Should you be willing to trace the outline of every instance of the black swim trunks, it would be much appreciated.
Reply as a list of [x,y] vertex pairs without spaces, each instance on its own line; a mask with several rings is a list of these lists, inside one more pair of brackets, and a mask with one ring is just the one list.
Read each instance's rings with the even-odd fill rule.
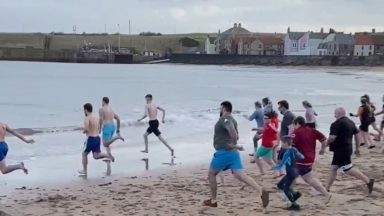
[[159,126],[159,121],[157,120],[150,120],[149,122],[149,126],[147,130],[148,135],[149,134],[153,133],[157,136],[160,136],[161,134],[161,133],[158,128]]
[[338,166],[339,168],[344,166],[352,164],[351,158],[352,152],[352,150],[345,151],[339,150],[335,150],[337,151],[334,151],[333,159],[332,161],[332,165]]

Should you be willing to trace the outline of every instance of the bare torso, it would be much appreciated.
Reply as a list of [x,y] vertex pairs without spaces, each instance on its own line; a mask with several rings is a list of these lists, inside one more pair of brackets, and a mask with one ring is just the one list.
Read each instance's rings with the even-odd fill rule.
[[157,115],[158,111],[157,106],[156,106],[152,103],[150,103],[146,105],[146,111],[148,115],[149,120],[157,120]]
[[102,121],[102,124],[113,123],[114,121],[115,114],[114,113],[109,105],[107,105],[103,106],[100,110],[100,117]]
[[99,136],[99,119],[93,115],[91,114],[86,117],[84,121],[84,128],[86,131],[86,135],[94,137]]
[[0,124],[0,142],[5,140],[6,130],[7,126],[5,124],[1,123]]

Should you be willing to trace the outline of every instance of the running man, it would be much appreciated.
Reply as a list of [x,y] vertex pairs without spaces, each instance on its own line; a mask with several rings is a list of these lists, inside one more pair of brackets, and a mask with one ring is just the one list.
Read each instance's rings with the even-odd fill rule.
[[[326,203],[330,201],[331,195],[317,178],[314,177],[312,169],[313,165],[315,161],[316,153],[316,141],[321,142],[323,148],[325,148],[327,139],[322,133],[315,129],[307,126],[304,118],[300,116],[294,119],[294,130],[291,136],[292,137],[293,147],[297,148],[297,150],[303,154],[304,158],[296,161],[296,166],[298,173],[306,183],[313,187],[316,190],[326,197]],[[322,154],[325,152],[321,152]]]
[[269,98],[267,97],[266,97],[262,99],[262,103],[264,108],[264,115],[265,115],[273,111],[273,105]]
[[80,175],[87,175],[88,155],[92,150],[93,156],[93,158],[97,160],[100,159],[107,159],[107,163],[108,161],[113,159],[107,154],[101,153],[100,147],[101,141],[99,134],[100,130],[99,123],[99,119],[93,115],[93,108],[91,104],[90,103],[86,103],[83,107],[85,116],[83,133],[86,134],[87,138],[84,144],[84,150],[82,154],[82,158],[83,170],[78,171]]
[[[338,171],[342,174],[346,173],[362,181],[367,185],[369,193],[371,193],[373,189],[374,183],[374,179],[370,179],[359,170],[352,165],[351,156],[353,151],[352,142],[352,138],[355,137],[356,145],[355,154],[360,156],[359,149],[359,137],[357,136],[358,130],[355,125],[353,121],[346,117],[346,112],[344,108],[340,107],[335,110],[335,116],[336,120],[331,126],[330,131],[330,135],[327,141],[327,145],[334,154],[333,157],[331,170],[327,186],[326,188],[329,192],[332,185],[336,178]],[[326,146],[322,146],[321,154],[325,154],[324,153]]]
[[171,156],[174,156],[174,151],[161,135],[161,133],[158,128],[159,126],[159,122],[157,118],[158,112],[159,109],[163,114],[162,119],[162,123],[165,123],[165,110],[162,108],[153,104],[152,99],[153,101],[153,97],[150,93],[145,96],[146,102],[145,109],[145,113],[142,118],[137,121],[139,122],[146,118],[147,116],[149,119],[149,127],[147,130],[144,135],[145,147],[145,149],[141,152],[146,153],[148,153],[148,136],[152,133],[154,133],[163,144],[170,150],[171,154]]
[[316,128],[316,118],[318,115],[315,111],[312,106],[312,104],[305,100],[305,101],[302,102],[303,106],[304,107],[306,111],[305,114],[305,118],[306,124],[307,126],[312,128]]
[[293,122],[295,118],[295,116],[289,109],[289,103],[285,100],[283,100],[278,102],[278,108],[279,112],[283,115],[283,117],[280,128],[280,134],[281,146],[277,146],[274,151],[274,160],[276,161],[281,160],[284,153],[284,151],[286,147],[291,140],[289,137],[289,134],[291,126],[293,126]]
[[360,145],[364,146],[362,145],[368,144],[368,149],[376,148],[375,147],[375,146],[369,132],[369,126],[372,122],[372,118],[373,114],[372,109],[369,103],[367,98],[363,95],[361,98],[361,105],[358,110],[358,112],[355,116],[352,112],[350,115],[352,117],[359,117],[361,123],[359,127],[360,131],[359,134],[361,137],[363,141]]
[[235,177],[242,182],[250,186],[261,194],[262,204],[264,208],[268,206],[269,202],[269,192],[265,191],[262,187],[244,172],[239,151],[244,150],[242,146],[237,145],[238,135],[237,124],[236,120],[232,116],[232,104],[227,101],[221,102],[220,118],[215,126],[214,137],[214,147],[216,151],[211,162],[208,176],[211,193],[211,198],[203,202],[204,206],[214,207],[218,206],[216,198],[217,196],[217,181],[216,177],[221,171],[230,169]]
[[257,132],[256,133],[253,138],[254,149],[254,153],[253,153],[249,155],[254,157],[254,159],[250,161],[252,162],[250,163],[255,163],[256,159],[256,157],[255,153],[258,147],[258,142],[261,138],[261,132],[257,130],[259,130],[263,128],[264,126],[264,112],[262,106],[262,104],[258,101],[256,102],[255,103],[255,109],[254,113],[250,116],[245,116],[249,121],[253,121],[255,120],[257,124],[257,128],[255,128],[252,130]]
[[[99,111],[99,128],[102,128],[102,138],[103,144],[106,149],[107,154],[108,154],[112,161],[112,163],[116,159],[112,156],[110,146],[112,143],[118,140],[124,141],[124,140],[120,135],[120,119],[116,113],[115,114],[109,104],[109,98],[107,97],[103,97],[102,100],[102,107]],[[114,123],[114,120],[116,120],[117,126],[117,131]],[[117,137],[113,137],[113,136],[116,130]]]
[[28,169],[25,167],[23,162],[20,163],[16,165],[6,165],[6,161],[5,161],[8,151],[8,146],[5,140],[6,133],[9,133],[18,138],[26,143],[31,144],[35,143],[33,139],[26,139],[24,136],[17,132],[13,130],[7,125],[3,123],[0,122],[0,170],[2,174],[7,174],[12,172],[16,170],[20,170],[24,171],[25,174],[28,174]]

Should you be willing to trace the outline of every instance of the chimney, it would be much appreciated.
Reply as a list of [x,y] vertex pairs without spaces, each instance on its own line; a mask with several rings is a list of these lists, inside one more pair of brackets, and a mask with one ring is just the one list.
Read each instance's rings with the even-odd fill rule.
[[324,31],[323,26],[320,31],[320,33],[324,33]]
[[290,33],[290,27],[287,28],[287,33]]
[[237,28],[237,23],[234,23],[234,28]]
[[239,23],[238,26],[240,29],[242,27],[241,23]]
[[372,31],[372,33],[375,33],[375,28],[373,28]]

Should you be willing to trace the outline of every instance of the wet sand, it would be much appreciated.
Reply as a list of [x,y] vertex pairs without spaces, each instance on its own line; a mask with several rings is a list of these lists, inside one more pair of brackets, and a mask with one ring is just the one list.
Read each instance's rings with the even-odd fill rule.
[[[369,150],[362,148],[362,156],[354,159],[355,165],[368,175],[375,178],[376,182],[373,193],[369,195],[365,184],[346,175],[339,176],[332,189],[333,196],[329,204],[324,205],[325,199],[299,179],[295,188],[304,194],[298,202],[303,209],[299,212],[289,212],[283,209],[287,206],[280,198],[280,193],[276,191],[275,186],[279,179],[271,175],[260,177],[255,165],[249,163],[249,157],[244,153],[242,158],[245,165],[247,173],[271,191],[270,204],[267,209],[263,209],[257,193],[249,187],[245,187],[239,182],[233,178],[229,171],[224,174],[224,185],[221,184],[219,179],[218,198],[219,208],[206,208],[201,206],[202,200],[209,198],[209,191],[207,177],[209,161],[205,161],[199,165],[187,166],[173,166],[156,170],[140,176],[121,176],[107,177],[63,184],[49,185],[41,185],[33,188],[25,187],[14,189],[0,197],[1,210],[11,215],[122,215],[285,215],[383,215],[384,203],[384,162],[383,154],[379,153],[379,149]],[[324,184],[327,180],[332,153],[327,152],[327,154],[319,157],[315,171],[317,175]]]

